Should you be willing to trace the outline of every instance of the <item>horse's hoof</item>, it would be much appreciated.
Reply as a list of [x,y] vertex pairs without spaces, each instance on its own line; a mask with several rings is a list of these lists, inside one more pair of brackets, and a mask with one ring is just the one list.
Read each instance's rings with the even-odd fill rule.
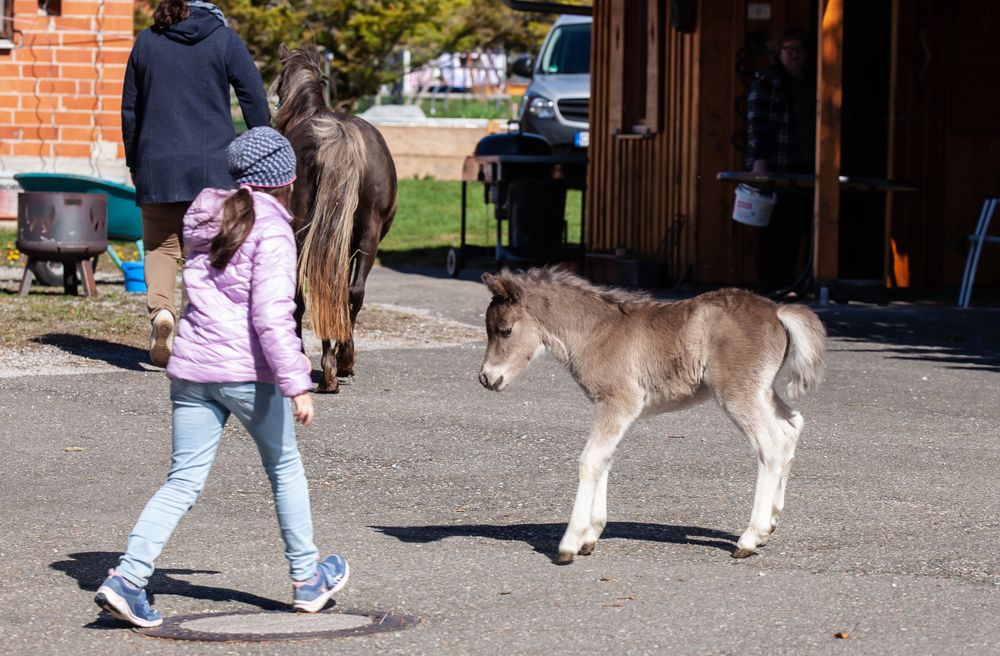
[[317,386],[315,391],[319,394],[335,394],[339,393],[339,384],[329,385],[322,384]]
[[578,554],[586,556],[591,554],[596,546],[596,542],[591,542],[589,543],[585,543],[581,548]]
[[731,554],[731,557],[735,559],[742,559],[746,558],[755,554],[755,551],[752,549],[739,548]]
[[348,369],[337,369],[337,377],[340,378],[353,377],[355,374],[352,368]]
[[575,554],[571,552],[564,552],[560,551],[558,557],[557,564],[562,565],[566,565],[572,563],[575,557]]

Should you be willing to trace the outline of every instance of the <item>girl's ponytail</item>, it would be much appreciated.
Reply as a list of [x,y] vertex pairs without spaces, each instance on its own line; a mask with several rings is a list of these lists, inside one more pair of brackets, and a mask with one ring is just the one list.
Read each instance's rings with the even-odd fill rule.
[[162,29],[166,28],[183,20],[189,16],[189,9],[186,0],[161,0],[153,14],[153,19],[155,27]]
[[215,269],[222,269],[226,267],[232,257],[249,235],[255,222],[254,203],[251,191],[245,187],[241,187],[223,203],[223,217],[218,234],[214,237],[211,244],[210,263]]

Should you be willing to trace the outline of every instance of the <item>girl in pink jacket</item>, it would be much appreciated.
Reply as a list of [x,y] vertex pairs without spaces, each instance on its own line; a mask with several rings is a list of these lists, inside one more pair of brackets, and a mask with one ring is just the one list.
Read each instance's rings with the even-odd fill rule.
[[295,155],[288,141],[270,127],[257,127],[234,139],[227,149],[229,168],[239,190],[204,189],[184,216],[183,235],[188,254],[183,274],[188,303],[180,322],[167,369],[173,412],[172,465],[166,482],[149,500],[128,539],[125,553],[98,590],[94,601],[114,616],[140,627],[158,626],[163,618],[149,606],[144,588],[172,531],[200,494],[215,457],[223,428],[231,413],[237,417],[255,441],[271,485],[293,584],[293,608],[315,613],[346,584],[350,572],[345,558],[335,554],[317,563],[307,482],[294,431],[293,417],[308,427],[313,418],[311,367],[295,331],[296,245],[287,208],[296,171]]

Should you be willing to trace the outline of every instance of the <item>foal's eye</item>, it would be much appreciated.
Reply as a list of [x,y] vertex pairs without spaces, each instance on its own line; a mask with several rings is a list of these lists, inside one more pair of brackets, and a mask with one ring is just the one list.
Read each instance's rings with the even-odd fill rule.
[[503,337],[510,337],[512,333],[512,329],[509,327],[505,328],[501,328],[498,330],[498,334]]

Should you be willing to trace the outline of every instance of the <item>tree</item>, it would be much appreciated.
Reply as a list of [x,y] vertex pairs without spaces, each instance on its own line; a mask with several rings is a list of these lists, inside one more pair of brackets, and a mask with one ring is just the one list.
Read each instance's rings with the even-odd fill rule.
[[448,20],[432,24],[426,38],[427,43],[441,51],[466,51],[476,49],[503,49],[509,52],[536,52],[553,20],[551,15],[514,11],[498,0],[451,0]]
[[381,86],[398,80],[402,74],[400,53],[405,49],[411,52],[413,65],[418,65],[442,53],[504,47],[507,51],[535,52],[553,19],[551,15],[515,12],[498,0],[229,0],[225,7],[230,24],[240,35],[257,62],[266,83],[273,79],[281,68],[276,54],[281,43],[289,47],[320,47],[328,53],[335,105],[341,108],[350,108],[359,98],[376,93]]

